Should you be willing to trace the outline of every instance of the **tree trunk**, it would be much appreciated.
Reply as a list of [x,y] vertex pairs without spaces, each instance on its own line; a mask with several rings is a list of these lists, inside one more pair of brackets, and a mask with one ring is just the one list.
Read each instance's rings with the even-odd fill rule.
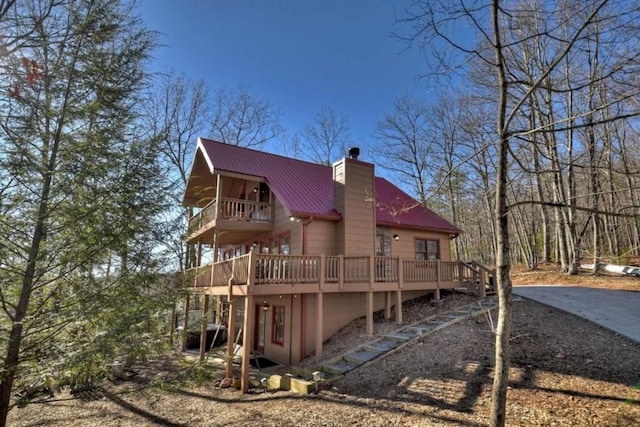
[[[38,209],[26,267],[23,277],[19,300],[15,310],[4,363],[4,373],[1,378],[0,387],[0,427],[5,427],[10,403],[11,393],[16,372],[20,362],[19,357],[24,323],[32,294],[38,258],[40,257],[40,246],[46,239],[46,221],[49,214],[49,201],[53,177],[56,169],[56,162],[60,143],[62,138],[63,128],[66,124],[66,115],[73,79],[72,77],[80,46],[84,37],[81,37],[72,53],[73,57],[68,70],[69,74],[60,111],[60,115],[54,131],[52,135],[44,135],[43,153],[45,154],[43,161],[42,185],[38,201]],[[47,94],[51,82],[47,82],[44,89]],[[50,136],[51,142],[47,141]]]
[[495,371],[493,384],[490,423],[491,427],[501,427],[505,425],[510,348],[509,343],[512,321],[512,290],[509,274],[510,268],[507,193],[509,140],[506,130],[506,108],[508,95],[503,52],[500,35],[501,34],[498,15],[499,7],[498,0],[494,0],[492,7],[493,21],[494,43],[499,94],[497,122],[498,148],[498,163],[496,179],[496,204],[495,208],[496,226],[496,238],[497,290],[499,301],[499,313],[496,331],[495,354]]

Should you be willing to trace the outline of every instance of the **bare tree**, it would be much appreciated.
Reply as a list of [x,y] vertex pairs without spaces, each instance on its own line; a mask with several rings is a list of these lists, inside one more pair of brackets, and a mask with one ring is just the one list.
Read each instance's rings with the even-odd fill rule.
[[350,140],[349,119],[348,115],[337,112],[333,107],[324,107],[314,116],[314,122],[306,125],[300,133],[298,139],[299,147],[306,158],[314,162],[325,165],[330,165],[345,154]]
[[[477,64],[486,70],[484,89],[496,111],[495,139],[497,158],[495,193],[495,212],[497,283],[499,302],[499,315],[496,332],[496,361],[490,425],[503,426],[505,422],[512,310],[512,289],[509,274],[511,264],[509,219],[510,209],[522,203],[518,201],[509,202],[510,159],[518,160],[513,154],[517,142],[524,141],[531,143],[530,135],[546,135],[555,178],[555,192],[560,201],[549,204],[557,207],[568,206],[568,211],[559,209],[566,220],[562,226],[574,269],[577,249],[576,212],[585,208],[578,205],[575,195],[576,181],[571,169],[577,167],[572,151],[575,130],[604,123],[603,119],[589,120],[590,114],[614,104],[622,107],[613,120],[619,120],[638,115],[638,105],[624,102],[638,94],[636,83],[620,86],[614,97],[599,101],[584,110],[579,109],[573,97],[584,93],[594,79],[615,81],[619,79],[634,80],[638,70],[638,31],[635,27],[640,9],[635,2],[609,1],[548,3],[540,1],[502,2],[498,0],[455,2],[419,1],[409,10],[405,21],[414,27],[408,41],[436,51],[440,71],[453,69],[470,63]],[[568,66],[583,52],[594,34],[605,34],[609,42],[617,44],[608,67],[599,77],[576,78]],[[556,110],[555,115],[535,129],[530,128],[530,122],[521,118],[534,97],[541,100],[541,104],[554,111],[560,97],[567,97],[565,115]],[[542,51],[538,69],[530,76],[520,73],[523,47],[536,43],[553,47]],[[479,39],[457,38],[452,30],[463,27],[473,29]],[[569,167],[569,183],[561,182],[562,174]],[[559,149],[562,136],[569,152]],[[525,164],[518,164],[524,171],[530,168]],[[570,197],[564,199],[564,193],[568,188]],[[453,56],[443,54],[452,50]]]
[[148,98],[146,115],[151,129],[158,141],[158,147],[165,170],[164,175],[167,179],[165,190],[175,204],[176,209],[168,210],[159,238],[175,257],[179,267],[185,269],[193,266],[194,254],[188,254],[189,248],[185,247],[182,235],[187,226],[187,222],[192,213],[189,209],[183,210],[179,209],[186,186],[190,164],[192,160],[194,139],[202,133],[208,121],[209,111],[209,93],[203,80],[191,81],[184,76],[170,72],[160,76]]
[[436,171],[439,158],[435,158],[435,149],[429,130],[430,120],[430,111],[425,101],[409,95],[403,95],[394,102],[394,112],[387,114],[378,122],[375,134],[377,142],[374,152],[381,159],[379,163],[382,168],[388,170],[401,182],[406,184],[415,191],[421,203],[425,203],[429,196],[429,189],[433,182],[433,175]]
[[218,89],[213,97],[212,116],[210,123],[209,137],[220,142],[238,146],[259,148],[269,141],[281,135],[283,131],[279,122],[280,116],[269,101],[252,95],[246,86],[241,85],[233,89]]

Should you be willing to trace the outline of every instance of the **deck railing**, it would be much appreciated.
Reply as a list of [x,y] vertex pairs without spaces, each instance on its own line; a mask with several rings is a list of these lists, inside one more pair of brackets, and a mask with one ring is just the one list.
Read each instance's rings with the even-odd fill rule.
[[437,282],[438,273],[437,270],[437,261],[415,260],[403,260],[404,278],[405,282],[411,283],[422,282]]
[[259,286],[278,284],[304,284],[341,283],[347,291],[351,284],[374,283],[404,283],[408,284],[425,283],[448,283],[450,288],[453,282],[479,291],[478,283],[484,280],[479,275],[477,265],[457,261],[405,260],[398,257],[338,256],[304,256],[288,255],[249,254],[194,269],[194,286],[199,287],[238,285],[249,284]]
[[189,220],[189,232],[191,233],[206,225],[215,219],[221,219],[243,221],[265,223],[271,222],[271,211],[270,204],[265,202],[259,202],[242,199],[227,198],[213,199]]
[[272,255],[263,254],[257,255],[255,273],[255,285],[276,284],[315,283],[319,282],[320,272],[319,274],[320,257],[308,256],[278,255]]

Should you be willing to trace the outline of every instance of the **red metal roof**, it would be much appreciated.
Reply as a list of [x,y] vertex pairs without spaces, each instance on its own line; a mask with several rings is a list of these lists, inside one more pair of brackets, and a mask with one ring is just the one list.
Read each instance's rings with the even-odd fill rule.
[[[277,155],[200,138],[199,147],[216,173],[224,171],[264,178],[276,196],[293,215],[304,216],[310,215],[340,220],[341,216],[333,207],[333,169],[330,167]],[[384,178],[376,177],[375,185],[377,210],[377,222],[382,225],[441,230],[457,234],[461,231],[452,224],[420,204]]]
[[407,227],[424,228],[446,231],[458,235],[461,230],[428,208],[421,204],[384,178],[376,177],[375,187],[377,211],[376,216],[378,225],[401,226]]

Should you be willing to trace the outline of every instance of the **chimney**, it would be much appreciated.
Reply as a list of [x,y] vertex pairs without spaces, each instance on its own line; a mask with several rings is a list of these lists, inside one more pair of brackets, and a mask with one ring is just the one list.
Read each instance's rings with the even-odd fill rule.
[[334,207],[342,216],[342,220],[336,224],[335,245],[335,251],[337,255],[354,256],[375,255],[376,206],[375,201],[375,176],[374,165],[361,161],[349,161],[356,160],[359,154],[359,148],[350,148],[349,153],[349,158],[345,158],[333,164],[334,196]]

